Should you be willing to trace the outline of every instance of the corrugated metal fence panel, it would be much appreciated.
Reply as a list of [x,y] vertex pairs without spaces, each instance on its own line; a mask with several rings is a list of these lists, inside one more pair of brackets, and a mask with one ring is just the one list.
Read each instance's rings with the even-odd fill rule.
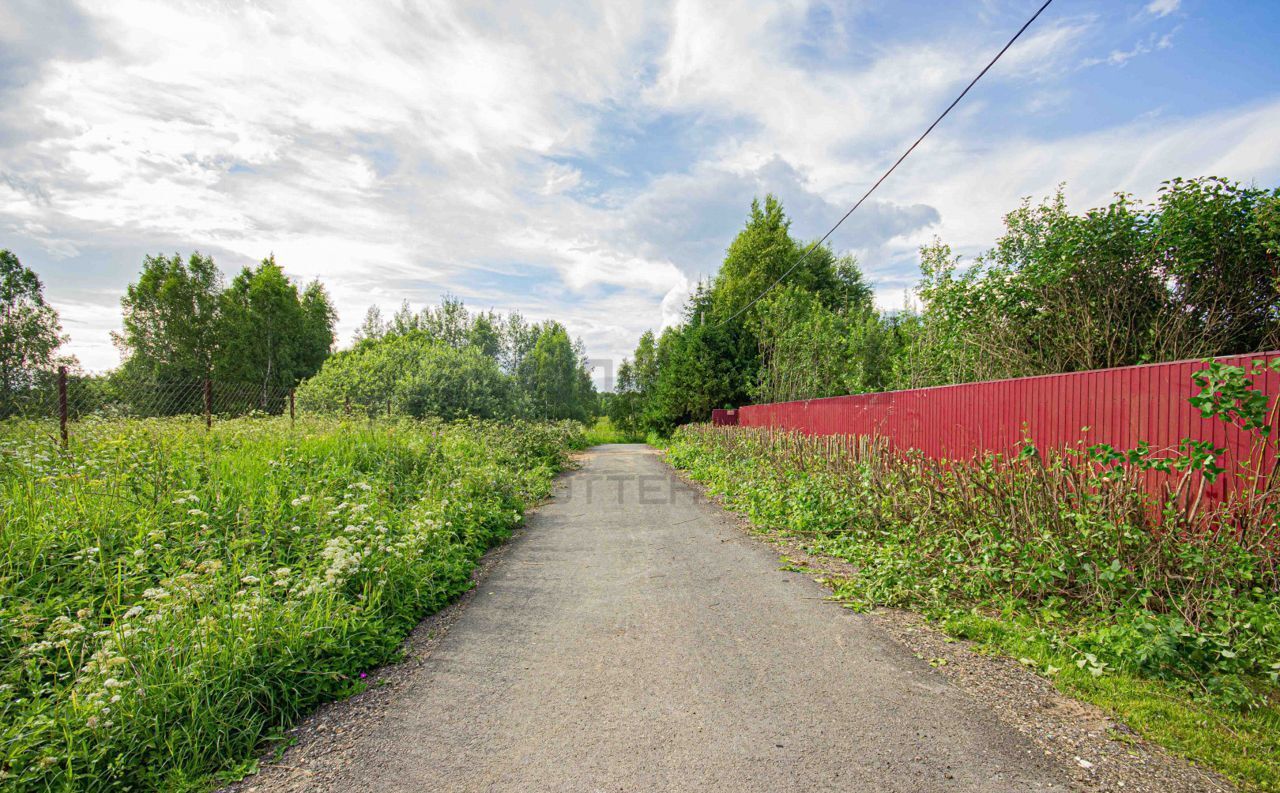
[[[1252,449],[1250,435],[1216,418],[1204,418],[1187,400],[1197,392],[1191,374],[1206,367],[1202,361],[1183,361],[1086,372],[741,407],[731,419],[742,426],[774,427],[814,434],[882,435],[898,448],[914,448],[935,459],[961,459],[985,452],[1010,453],[1017,451],[1025,436],[1040,448],[1062,448],[1105,442],[1119,449],[1131,449],[1144,440],[1157,452],[1174,451],[1184,438],[1209,441],[1227,450],[1222,464],[1231,472],[1247,461]],[[1280,358],[1280,351],[1219,358],[1222,363],[1239,366]],[[1254,383],[1275,402],[1280,392],[1280,374],[1268,372]],[[1221,499],[1237,477],[1223,476],[1206,491],[1208,498]]]
[[713,409],[712,414],[712,424],[730,426],[738,424],[738,413],[737,409]]

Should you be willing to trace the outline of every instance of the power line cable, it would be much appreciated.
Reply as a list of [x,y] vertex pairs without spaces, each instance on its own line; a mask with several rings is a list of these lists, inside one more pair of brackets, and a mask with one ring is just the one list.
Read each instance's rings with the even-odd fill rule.
[[767,293],[784,280],[816,249],[820,246],[843,224],[956,106],[979,81],[1047,8],[1054,0],[1046,0],[1032,16],[1025,22],[1005,45],[933,122],[844,215],[817,241],[813,243],[791,267],[734,314],[719,323],[724,324],[736,318],[756,303]]

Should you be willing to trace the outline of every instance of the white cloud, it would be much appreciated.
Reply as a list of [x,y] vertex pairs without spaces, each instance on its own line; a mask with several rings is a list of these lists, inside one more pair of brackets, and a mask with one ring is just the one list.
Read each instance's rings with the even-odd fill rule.
[[912,196],[938,208],[942,222],[919,235],[902,239],[898,254],[908,255],[935,235],[969,256],[991,245],[1002,230],[1002,215],[1015,207],[1018,196],[1038,200],[1051,194],[1064,181],[1070,206],[1077,210],[1108,204],[1115,192],[1129,192],[1143,199],[1154,200],[1161,181],[1172,176],[1228,175],[1247,181],[1254,179],[1273,181],[1280,176],[1280,151],[1267,143],[1280,120],[1280,99],[1246,108],[1186,118],[1156,118],[1055,140],[1007,139],[986,150],[958,144],[937,147],[930,155],[930,169],[910,171],[887,189],[889,196]]
[[1114,50],[1105,57],[1084,59],[1081,63],[1081,67],[1088,67],[1103,64],[1115,66],[1123,66],[1132,59],[1155,51],[1168,49],[1172,46],[1174,32],[1161,35],[1151,34],[1145,39],[1136,43],[1133,47],[1127,50]]
[[1146,12],[1157,17],[1163,17],[1178,11],[1182,0],[1151,0],[1145,7]]
[[[146,252],[204,249],[230,271],[273,252],[292,275],[324,279],[338,303],[345,340],[369,303],[432,302],[448,290],[476,305],[562,318],[601,357],[621,358],[642,330],[676,322],[693,281],[713,271],[755,196],[774,191],[784,199],[798,235],[811,239],[825,230],[1003,43],[1009,21],[995,4],[941,36],[907,41],[867,27],[859,3],[843,6],[815,33],[806,0],[647,3],[459,2],[356,4],[329,0],[180,4],[154,0],[52,0],[30,7],[0,2],[0,236],[37,262],[85,364],[100,369],[116,360],[105,334],[118,324],[118,296]],[[967,250],[989,243],[1020,195],[1042,195],[1066,179],[1074,200],[1099,201],[1120,187],[1149,195],[1160,177],[1213,171],[1245,179],[1276,175],[1273,104],[1214,111],[1195,118],[1163,117],[1083,132],[1040,134],[981,125],[1003,91],[1028,115],[1071,108],[1074,95],[1063,79],[1107,30],[1105,19],[1082,16],[1042,20],[898,173],[836,234],[835,245],[857,252],[888,301],[914,278],[913,247],[936,233]],[[1169,41],[1132,32],[1139,43],[1098,60],[1119,64]],[[648,122],[674,117],[687,120],[688,133],[646,140]],[[1159,0],[1146,8],[1156,17],[1176,12],[1178,2]],[[793,56],[800,42],[819,54],[807,60]]]

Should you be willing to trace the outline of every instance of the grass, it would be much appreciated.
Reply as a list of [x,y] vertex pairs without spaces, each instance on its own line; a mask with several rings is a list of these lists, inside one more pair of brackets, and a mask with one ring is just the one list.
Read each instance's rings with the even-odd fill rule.
[[580,425],[390,422],[250,418],[218,422],[210,432],[199,419],[80,421],[66,450],[59,449],[47,424],[0,422],[0,787],[9,790],[199,790],[249,768],[263,743],[318,703],[359,691],[362,670],[391,659],[413,624],[466,589],[478,556],[521,522],[524,508],[545,495],[570,446],[581,445]]
[[1037,626],[975,612],[936,613],[934,622],[951,635],[979,642],[980,646],[1026,662],[1063,692],[1102,707],[1142,736],[1208,768],[1215,769],[1244,788],[1265,791],[1280,790],[1280,710],[1272,703],[1244,709],[1226,706],[1211,699],[1190,695],[1186,687],[1117,670],[1098,675],[1076,665],[1079,659],[1054,649]]
[[620,443],[645,443],[645,436],[637,434],[630,434],[614,426],[610,419],[606,416],[600,416],[595,424],[587,429],[586,436],[586,444],[589,446]]
[[1274,539],[1277,535],[1274,494],[1250,502],[1258,506],[1247,524],[1236,510],[1200,511],[1190,523],[1168,504],[1158,523],[1140,478],[1097,465],[1087,456],[1069,452],[942,462],[893,451],[878,442],[733,428],[681,428],[666,444],[668,461],[702,482],[761,529],[803,538],[809,551],[850,562],[849,578],[832,582],[837,598],[860,610],[884,605],[917,610],[949,632],[1023,660],[1066,692],[1104,707],[1140,734],[1253,790],[1280,791],[1280,600]]

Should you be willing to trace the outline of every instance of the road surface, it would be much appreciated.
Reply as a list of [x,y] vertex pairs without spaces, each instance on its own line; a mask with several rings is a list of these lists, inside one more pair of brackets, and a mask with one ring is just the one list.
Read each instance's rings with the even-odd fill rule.
[[336,779],[311,781],[312,788],[352,791],[816,791],[1066,791],[1065,779],[1026,738],[1001,723],[864,618],[823,599],[827,591],[802,574],[780,571],[777,555],[736,528],[730,515],[672,476],[656,452],[642,445],[616,445],[590,451],[581,468],[560,479],[554,500],[536,511],[420,670],[351,751]]

